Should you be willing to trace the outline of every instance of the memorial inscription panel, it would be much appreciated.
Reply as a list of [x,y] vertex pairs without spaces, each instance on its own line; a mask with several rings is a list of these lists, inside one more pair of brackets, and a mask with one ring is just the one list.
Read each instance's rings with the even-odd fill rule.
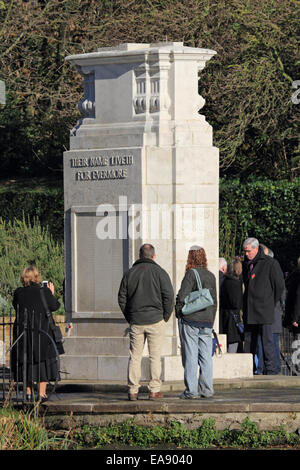
[[118,204],[119,195],[127,197],[129,203],[139,203],[142,197],[141,192],[141,149],[115,149],[95,150],[91,149],[85,150],[73,150],[65,152],[64,157],[65,189],[65,210],[69,210],[73,205],[81,205]]
[[[117,300],[118,289],[124,272],[129,268],[129,262],[128,239],[118,237],[114,238],[100,239],[97,235],[97,224],[111,215],[106,213],[98,213],[90,208],[77,207],[72,210],[72,227],[74,231],[73,244],[73,251],[75,255],[74,263],[73,282],[73,292],[78,294],[74,298],[75,310],[79,316],[93,316],[96,312],[100,312],[110,314],[120,312]],[[116,218],[118,227],[122,225],[117,219],[127,217],[127,214],[120,212],[112,213],[112,217]]]

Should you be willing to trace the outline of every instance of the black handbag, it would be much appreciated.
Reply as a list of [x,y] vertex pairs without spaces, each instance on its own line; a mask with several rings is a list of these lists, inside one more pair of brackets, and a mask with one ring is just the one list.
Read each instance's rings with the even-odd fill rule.
[[43,288],[41,288],[40,291],[42,302],[46,311],[46,315],[48,319],[50,328],[52,332],[54,341],[56,345],[58,352],[60,355],[65,353],[63,345],[64,338],[63,338],[60,327],[55,324],[52,314],[49,309],[44,295]]

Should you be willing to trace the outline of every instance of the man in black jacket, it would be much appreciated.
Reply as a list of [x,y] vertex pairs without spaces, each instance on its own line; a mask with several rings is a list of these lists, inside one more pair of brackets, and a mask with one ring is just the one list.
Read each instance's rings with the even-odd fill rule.
[[259,244],[258,240],[254,238],[250,238],[244,241],[243,246],[245,257],[243,264],[243,280],[245,288],[243,300],[243,313],[245,328],[245,352],[252,353],[254,357],[256,351],[258,335],[261,335],[265,364],[266,375],[274,375],[278,373],[276,369],[276,356],[273,338],[272,324],[274,321],[274,311],[276,303],[280,300],[282,294],[285,286],[283,273],[277,260],[266,255],[263,249]]
[[118,297],[119,305],[126,319],[130,325],[130,355],[128,369],[129,400],[137,400],[141,373],[141,362],[145,339],[147,339],[149,351],[150,366],[149,399],[156,399],[164,397],[160,391],[161,383],[160,377],[161,373],[161,348],[164,338],[164,323],[168,321],[172,313],[174,302],[174,292],[169,276],[155,261],[155,251],[153,246],[145,243],[140,249],[139,258],[128,272],[124,274],[119,290]]

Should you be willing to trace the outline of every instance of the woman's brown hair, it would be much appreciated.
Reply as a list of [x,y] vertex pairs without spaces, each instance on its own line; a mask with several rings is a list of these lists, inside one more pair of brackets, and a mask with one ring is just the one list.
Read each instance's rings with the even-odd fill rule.
[[32,282],[35,283],[41,283],[42,279],[40,274],[38,270],[35,266],[29,266],[22,271],[21,276],[21,281],[24,287],[29,286]]
[[237,278],[239,278],[242,272],[242,265],[241,261],[237,260],[233,260],[229,265],[226,273]]
[[203,248],[199,247],[199,249],[191,249],[189,250],[187,262],[186,267],[186,271],[195,267],[198,266],[202,267],[207,268],[207,260],[205,251]]

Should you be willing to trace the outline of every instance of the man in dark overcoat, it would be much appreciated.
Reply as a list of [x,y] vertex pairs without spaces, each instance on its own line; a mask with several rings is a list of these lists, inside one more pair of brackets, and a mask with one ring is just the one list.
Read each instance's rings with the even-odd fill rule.
[[264,356],[266,375],[274,375],[278,373],[276,366],[276,354],[274,345],[272,325],[274,321],[274,312],[276,303],[280,300],[282,294],[285,286],[283,273],[277,260],[266,255],[263,249],[259,244],[258,240],[254,238],[249,238],[243,242],[243,248],[245,256],[243,263],[243,281],[245,289],[243,299],[243,317],[245,328],[245,344],[244,349],[246,353],[252,353],[254,358],[256,351],[258,335],[261,335],[262,344]]

